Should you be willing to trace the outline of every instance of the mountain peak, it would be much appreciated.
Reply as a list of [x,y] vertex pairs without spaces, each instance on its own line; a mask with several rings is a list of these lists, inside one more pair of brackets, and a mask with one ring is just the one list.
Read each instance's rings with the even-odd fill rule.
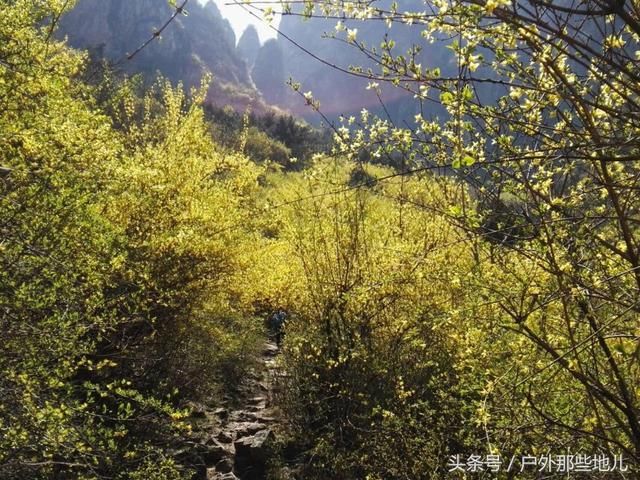
[[261,46],[257,30],[254,25],[249,25],[242,34],[238,43],[237,48],[239,54],[247,63],[250,69],[252,68],[256,59]]
[[214,1],[215,0],[209,0],[204,7],[205,11],[209,12],[215,16],[218,17],[222,18],[222,16],[220,10]]

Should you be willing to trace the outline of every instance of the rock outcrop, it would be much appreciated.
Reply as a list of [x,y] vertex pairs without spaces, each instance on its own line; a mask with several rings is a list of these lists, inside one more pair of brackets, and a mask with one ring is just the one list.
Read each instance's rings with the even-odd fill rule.
[[256,85],[268,102],[277,105],[283,105],[286,101],[288,90],[286,83],[285,66],[282,49],[279,43],[275,39],[269,40],[260,48],[252,70],[252,77]]
[[256,29],[253,25],[249,25],[244,31],[240,37],[237,46],[238,55],[245,60],[250,70],[252,69],[261,46],[258,34]]
[[[180,15],[162,33],[161,37],[147,46],[131,62],[122,62],[121,68],[128,72],[153,75],[157,72],[175,82],[181,81],[188,86],[198,85],[205,71],[211,71],[218,81],[248,87],[253,86],[246,63],[236,54],[235,35],[228,21],[224,19],[215,3],[211,0],[204,7],[195,1],[188,3],[188,15]],[[111,61],[117,61],[134,51],[147,40],[169,19],[173,11],[167,0],[79,0],[76,6],[61,19],[59,34],[67,37],[70,44],[74,47],[88,50]]]

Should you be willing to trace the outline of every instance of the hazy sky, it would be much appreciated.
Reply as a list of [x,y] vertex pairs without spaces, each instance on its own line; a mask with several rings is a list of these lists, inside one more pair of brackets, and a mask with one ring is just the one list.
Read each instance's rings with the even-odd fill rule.
[[[238,40],[249,24],[253,24],[257,30],[262,43],[268,39],[276,37],[276,33],[263,22],[249,14],[244,8],[251,9],[250,5],[244,5],[244,7],[239,5],[225,5],[231,3],[235,0],[215,0],[222,14],[230,23],[236,34]],[[273,20],[273,24],[276,28],[280,20],[279,16]],[[208,0],[199,0],[201,4],[206,4]],[[236,0],[240,3],[244,2],[241,0]]]

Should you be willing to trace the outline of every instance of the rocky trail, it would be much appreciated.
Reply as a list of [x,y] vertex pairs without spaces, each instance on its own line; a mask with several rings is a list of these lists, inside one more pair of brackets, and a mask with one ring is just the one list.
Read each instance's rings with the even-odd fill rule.
[[265,342],[257,369],[250,371],[239,389],[238,399],[228,400],[226,405],[214,409],[199,405],[192,405],[192,417],[197,439],[193,442],[191,454],[196,450],[201,468],[200,478],[208,480],[259,480],[266,479],[266,469],[272,446],[275,439],[279,415],[273,406],[274,380],[276,373],[276,356],[278,352],[278,346],[270,340]]

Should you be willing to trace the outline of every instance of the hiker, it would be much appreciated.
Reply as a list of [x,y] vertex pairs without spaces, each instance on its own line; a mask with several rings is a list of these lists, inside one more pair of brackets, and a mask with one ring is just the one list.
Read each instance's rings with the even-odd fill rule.
[[271,316],[270,323],[271,329],[274,336],[275,336],[276,343],[280,348],[284,334],[284,326],[287,316],[285,310],[280,309]]

